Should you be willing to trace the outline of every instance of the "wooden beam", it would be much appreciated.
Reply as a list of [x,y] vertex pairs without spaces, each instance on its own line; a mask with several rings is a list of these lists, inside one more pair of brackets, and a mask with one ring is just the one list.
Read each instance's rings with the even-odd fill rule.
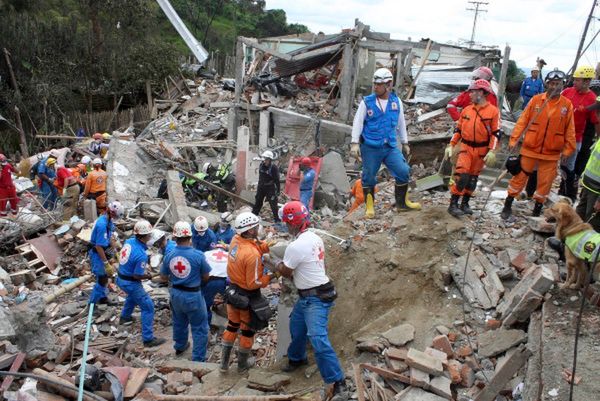
[[[25,359],[26,354],[24,353],[19,353],[13,362],[11,366],[9,371],[12,372],[18,372]],[[12,376],[6,376],[3,381],[1,386],[0,387],[0,393],[4,393],[9,388],[13,381],[14,377]]]
[[353,47],[352,43],[346,43],[343,51],[342,62],[343,65],[339,80],[339,84],[340,96],[338,100],[337,113],[339,117],[342,121],[347,122],[350,115],[352,98],[351,100],[352,87],[351,89],[352,77],[354,68],[353,63]]
[[419,69],[413,80],[410,88],[405,99],[409,99],[412,95],[415,88],[416,83],[419,76],[428,60],[431,50],[433,44],[433,40],[428,40],[427,47],[426,47],[424,55],[421,61],[421,64]]
[[395,43],[392,41],[382,41],[370,40],[368,39],[359,41],[358,45],[359,47],[378,52],[394,53],[401,52],[406,49],[412,48],[409,44],[400,43]]
[[246,45],[254,48],[266,53],[270,54],[275,57],[290,61],[292,60],[292,56],[288,54],[281,53],[267,46],[249,38],[239,36],[237,40]]
[[15,122],[19,132],[19,140],[21,155],[26,158],[29,157],[28,147],[25,133],[23,127],[21,119],[19,107],[15,106],[14,108],[15,118]]
[[6,63],[8,68],[12,86],[13,86],[13,89],[17,95],[20,95],[20,92],[12,66],[10,59],[10,55],[9,51],[5,48],[3,48]]
[[67,135],[36,135],[36,138],[44,139],[48,139],[67,140],[82,140],[86,138]]
[[500,77],[498,93],[497,95],[498,99],[498,107],[501,112],[503,105],[504,97],[507,81],[507,73],[510,57],[510,53],[511,49],[508,43],[505,48],[501,70]]

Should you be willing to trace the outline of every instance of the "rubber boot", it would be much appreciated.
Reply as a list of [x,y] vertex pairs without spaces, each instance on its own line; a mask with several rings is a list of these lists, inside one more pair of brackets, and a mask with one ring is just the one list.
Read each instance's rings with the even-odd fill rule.
[[251,349],[238,349],[238,354],[237,352],[238,360],[238,373],[243,373],[247,371],[252,367],[254,366],[254,359],[250,357],[251,353]]
[[510,196],[508,196],[505,200],[504,206],[503,209],[501,213],[501,217],[503,220],[507,220],[511,217],[512,213],[512,204],[514,200],[514,198]]
[[555,237],[549,237],[547,241],[548,246],[559,254],[559,260],[564,261],[565,261],[565,245],[562,241]]
[[363,187],[363,193],[365,201],[366,210],[365,211],[365,217],[368,218],[372,218],[375,216],[374,203],[374,192],[373,188],[369,187]]
[[330,401],[348,401],[350,397],[350,393],[349,390],[346,385],[344,380],[342,378],[342,380],[335,382],[333,386],[332,399],[331,397]]
[[536,190],[537,186],[537,171],[534,171],[530,176],[529,174],[528,180],[526,186],[526,195],[527,193],[528,198],[532,198]]
[[572,202],[575,203],[577,199],[578,191],[578,182],[577,177],[574,171],[568,173],[566,181],[566,196],[571,199]]
[[230,358],[233,347],[233,343],[224,343],[226,342],[222,343],[222,350],[220,366],[219,370],[222,372],[227,372],[229,365]]
[[408,183],[404,184],[395,184],[395,191],[396,209],[401,212],[406,211],[421,210],[421,203],[411,202],[408,198]]
[[539,217],[541,214],[543,206],[543,203],[538,202],[536,201],[533,209],[532,216],[535,217]]
[[463,211],[459,208],[458,203],[460,196],[461,195],[457,195],[453,194],[451,197],[450,204],[448,208],[448,213],[453,216],[455,217],[459,217],[463,215]]
[[565,165],[561,165],[560,168],[559,172],[561,177],[561,181],[559,186],[558,195],[561,196],[565,196],[566,198],[568,191],[568,183],[570,176],[570,172]]
[[304,359],[305,360],[295,361],[288,360],[288,362],[282,369],[283,372],[290,373],[294,371],[295,371],[303,366],[308,365],[308,360]]
[[470,195],[464,195],[462,199],[462,202],[460,208],[465,215],[471,215],[474,213],[473,212],[469,205],[469,201],[471,197]]

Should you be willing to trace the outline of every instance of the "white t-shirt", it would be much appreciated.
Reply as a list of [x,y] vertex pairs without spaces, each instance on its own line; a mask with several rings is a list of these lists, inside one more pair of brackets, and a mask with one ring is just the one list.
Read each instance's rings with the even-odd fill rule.
[[212,277],[218,277],[227,278],[227,270],[228,252],[222,249],[218,248],[217,249],[211,250],[204,252],[204,254],[208,263],[211,268],[210,275]]
[[325,254],[323,241],[318,235],[310,231],[305,231],[299,235],[296,239],[287,246],[283,259],[283,263],[289,268],[294,270],[293,275],[294,284],[299,289],[307,289],[319,286],[328,283],[329,279],[325,272],[325,265],[324,260]]

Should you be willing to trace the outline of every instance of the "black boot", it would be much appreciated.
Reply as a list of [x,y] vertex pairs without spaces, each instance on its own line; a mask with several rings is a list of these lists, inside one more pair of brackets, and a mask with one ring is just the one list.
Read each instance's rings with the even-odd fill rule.
[[348,401],[350,396],[350,394],[344,379],[341,380],[334,383],[332,397],[330,401]]
[[458,202],[460,197],[460,195],[456,195],[454,193],[451,197],[450,204],[448,208],[448,213],[451,215],[455,217],[459,217],[463,215],[463,211],[459,208]]
[[233,344],[229,343],[222,343],[222,349],[220,366],[219,370],[222,372],[227,372],[227,371],[229,367],[229,362],[231,354],[233,348]]
[[238,358],[238,373],[243,373],[250,369],[250,368],[254,366],[254,361],[252,357],[251,359],[251,350],[247,349],[239,349],[237,354]]
[[578,180],[576,175],[574,171],[571,171],[567,177],[566,187],[567,193],[566,191],[566,196],[571,199],[572,202],[575,203],[577,199],[578,191]]
[[550,248],[556,251],[559,255],[559,260],[563,261],[564,263],[565,259],[565,245],[562,241],[555,237],[551,237],[547,239],[547,243]]
[[529,174],[528,180],[526,186],[526,191],[528,198],[532,198],[536,190],[537,186],[537,171],[534,171],[530,176]]
[[539,217],[541,214],[542,209],[544,204],[536,201],[533,209],[532,216],[535,217]]
[[462,202],[460,208],[465,215],[471,215],[474,213],[473,212],[469,205],[469,201],[471,197],[468,195],[464,195],[462,199]]
[[397,211],[401,212],[406,211],[421,210],[421,204],[417,202],[413,202],[408,199],[408,184],[395,184],[395,195],[396,207]]
[[308,364],[308,360],[304,359],[304,360],[297,361],[293,361],[288,359],[288,363],[282,369],[283,372],[289,373],[299,369],[299,368]]
[[508,196],[505,200],[504,207],[501,213],[501,217],[503,220],[507,220],[511,217],[512,213],[512,204],[514,200],[514,197]]

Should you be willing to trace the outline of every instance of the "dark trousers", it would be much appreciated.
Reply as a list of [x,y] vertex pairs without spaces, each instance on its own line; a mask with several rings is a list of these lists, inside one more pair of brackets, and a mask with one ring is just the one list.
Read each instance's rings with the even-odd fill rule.
[[595,202],[597,201],[600,195],[593,192],[582,186],[579,202],[576,208],[577,214],[585,221],[590,223],[595,231],[600,232],[600,213],[595,214],[594,207]]
[[274,185],[264,186],[259,185],[257,188],[257,194],[256,192],[255,203],[252,212],[258,216],[263,205],[265,198],[266,198],[271,208],[274,218],[275,222],[279,222],[278,210],[277,199]]

